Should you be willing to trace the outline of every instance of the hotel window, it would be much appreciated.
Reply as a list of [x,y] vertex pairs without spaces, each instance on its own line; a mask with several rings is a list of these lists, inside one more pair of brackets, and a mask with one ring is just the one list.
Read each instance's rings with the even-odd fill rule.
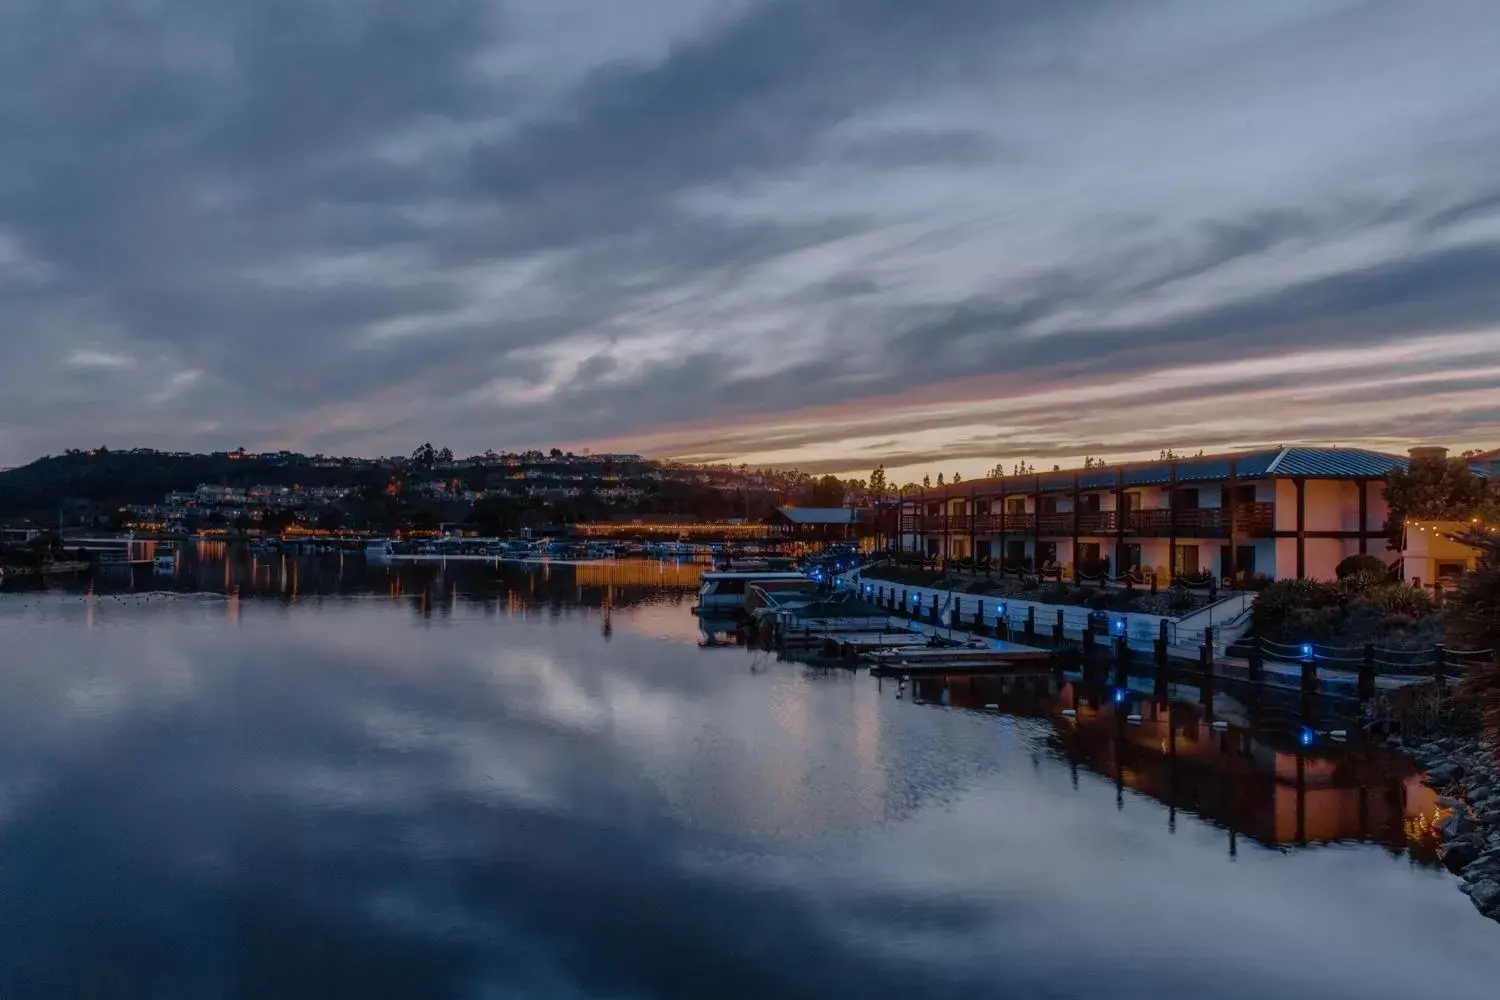
[[1123,547],[1122,559],[1124,564],[1122,569],[1126,571],[1140,569],[1142,565],[1142,546],[1137,543],[1126,543]]
[[1124,506],[1124,510],[1129,511],[1138,511],[1142,509],[1142,494],[1138,492],[1130,492],[1123,494]]
[[1189,488],[1185,489],[1175,489],[1170,492],[1170,504],[1172,509],[1183,510],[1194,510],[1199,508],[1199,492],[1197,488]]
[[1026,501],[1024,497],[1012,497],[1005,500],[1005,513],[1018,515],[1026,513]]
[[975,541],[975,558],[980,559],[987,560],[991,558],[991,542],[987,539]]
[[991,512],[991,501],[984,499],[979,499],[975,501],[975,514],[981,516],[988,516]]
[[1241,545],[1236,548],[1235,567],[1236,573],[1251,574],[1256,572],[1255,545]]
[[1056,514],[1058,511],[1058,498],[1055,496],[1043,496],[1037,498],[1037,512],[1040,514]]
[[1057,562],[1057,542],[1042,541],[1038,543],[1037,547],[1038,555],[1038,566],[1048,564]]
[[1099,513],[1101,508],[1101,499],[1099,494],[1095,493],[1091,494],[1084,494],[1077,497],[1075,501],[1078,510],[1083,513]]
[[1101,552],[1100,544],[1096,542],[1079,542],[1076,547],[1075,561],[1079,566],[1094,567],[1100,563]]
[[1007,541],[1005,558],[1007,562],[1013,565],[1020,564],[1026,564],[1026,541],[1016,540]]
[[1195,545],[1178,544],[1175,549],[1174,565],[1173,572],[1179,575],[1191,575],[1196,574],[1200,571],[1199,554],[1199,547]]

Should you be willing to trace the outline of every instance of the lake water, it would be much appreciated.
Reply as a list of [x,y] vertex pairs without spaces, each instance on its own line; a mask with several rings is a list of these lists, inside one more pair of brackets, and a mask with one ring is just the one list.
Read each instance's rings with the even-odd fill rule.
[[1152,712],[1133,728],[1084,699],[1076,722],[1056,713],[1083,693],[1041,678],[1012,689],[952,687],[946,704],[919,704],[860,673],[815,670],[735,645],[713,646],[690,613],[697,568],[656,562],[595,566],[366,566],[362,560],[259,561],[207,552],[164,576],[146,569],[60,589],[0,592],[0,998],[692,998],[973,997],[1494,998],[1500,990],[1500,925],[1482,919],[1432,859],[1435,801],[1401,758],[1362,748],[1299,747],[1272,734],[1210,732],[1190,705]]

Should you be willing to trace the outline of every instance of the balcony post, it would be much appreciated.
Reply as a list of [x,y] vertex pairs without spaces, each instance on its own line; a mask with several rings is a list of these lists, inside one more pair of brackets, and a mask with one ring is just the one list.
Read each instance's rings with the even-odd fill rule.
[[1081,481],[1079,473],[1075,471],[1072,495],[1072,515],[1071,522],[1072,536],[1071,543],[1072,547],[1071,560],[1074,570],[1074,582],[1078,581],[1079,564],[1080,514],[1080,491]]
[[1168,517],[1169,545],[1167,566],[1169,580],[1175,577],[1177,571],[1176,560],[1177,538],[1177,504],[1175,499],[1178,479],[1178,463],[1174,460],[1170,463],[1168,505]]
[[1296,549],[1297,579],[1305,579],[1305,537],[1306,523],[1305,480],[1299,477],[1294,480],[1296,499]]
[[977,559],[977,522],[975,490],[971,483],[969,494],[968,504],[969,512],[969,550],[968,557],[972,560]]
[[1034,478],[1032,496],[1033,569],[1039,572],[1041,567],[1040,552],[1040,479],[1039,475]]
[[1230,585],[1233,586],[1238,573],[1237,558],[1237,514],[1238,510],[1237,489],[1237,459],[1231,458],[1229,463],[1227,504],[1228,528],[1228,556],[1224,576],[1230,580]]
[[1004,475],[999,480],[999,502],[1000,506],[999,517],[999,551],[998,555],[1002,576],[1005,570],[1006,547],[1007,541],[1006,536],[1007,532],[1006,513],[1007,500]]
[[1368,495],[1369,479],[1361,479],[1356,481],[1359,492],[1358,508],[1359,512],[1359,551],[1361,555],[1367,554],[1369,537],[1368,522]]
[[1122,465],[1117,471],[1117,482],[1115,490],[1116,544],[1116,554],[1115,565],[1118,576],[1120,568],[1125,567],[1124,546],[1125,525],[1126,515],[1124,498],[1125,494],[1125,477],[1124,468]]

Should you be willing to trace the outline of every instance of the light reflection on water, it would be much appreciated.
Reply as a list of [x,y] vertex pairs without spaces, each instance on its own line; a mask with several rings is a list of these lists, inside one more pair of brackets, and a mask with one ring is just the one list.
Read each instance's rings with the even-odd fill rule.
[[[743,648],[706,649],[689,609],[699,567],[367,566],[360,560],[185,561],[172,573],[96,580],[91,594],[68,589],[0,595],[5,698],[0,699],[0,996],[550,996],[648,997],[1025,996],[1407,996],[1439,984],[1445,997],[1491,996],[1500,967],[1500,928],[1479,918],[1446,874],[1426,864],[1429,795],[1399,758],[1353,749],[1304,752],[1273,737],[1209,731],[1190,706],[1173,706],[1125,728],[1097,693],[1049,682],[950,687],[949,706],[914,704],[865,676],[782,663]],[[1080,706],[1076,723],[1057,717],[1062,704]]]

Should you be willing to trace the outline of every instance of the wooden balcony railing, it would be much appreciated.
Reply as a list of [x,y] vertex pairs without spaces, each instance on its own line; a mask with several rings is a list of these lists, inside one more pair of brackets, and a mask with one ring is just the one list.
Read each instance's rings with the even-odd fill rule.
[[[1124,511],[1079,512],[1076,516],[1077,534],[1083,537],[1111,537],[1122,527],[1124,535],[1142,537],[1229,538],[1229,510],[1222,508],[1193,509],[1151,509]],[[943,534],[945,530],[952,535],[999,535],[1022,535],[1039,534],[1043,537],[1070,537],[1074,534],[1075,516],[1072,512],[1040,514],[1026,513],[956,515],[946,520],[941,516],[904,514],[901,519],[901,531],[907,533]],[[1245,538],[1269,537],[1274,534],[1275,504],[1269,502],[1237,503],[1234,536]]]
[[[1200,508],[1176,510],[1139,510],[1125,512],[1124,534],[1151,537],[1208,538],[1227,538],[1230,534],[1230,520],[1228,508]],[[1234,534],[1239,537],[1268,537],[1274,532],[1274,504],[1266,502],[1236,504],[1235,529]]]

